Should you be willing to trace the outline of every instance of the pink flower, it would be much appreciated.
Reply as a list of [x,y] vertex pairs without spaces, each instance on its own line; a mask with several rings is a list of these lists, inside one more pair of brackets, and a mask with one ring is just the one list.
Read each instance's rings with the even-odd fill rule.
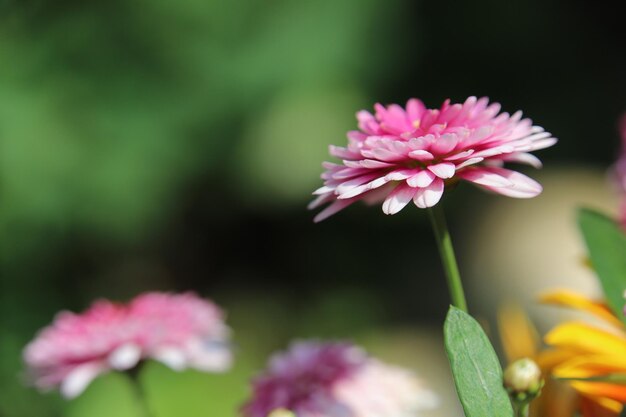
[[339,164],[326,162],[322,165],[327,169],[322,175],[325,185],[314,192],[318,196],[308,207],[315,208],[327,203],[332,203],[315,217],[315,221],[321,221],[358,200],[376,202],[384,200],[383,211],[387,214],[396,214],[411,201],[420,208],[433,207],[440,199],[446,186],[463,179],[490,191],[516,198],[536,197],[543,190],[539,183],[518,172],[502,168],[503,162],[514,162],[526,164],[539,168],[542,162],[528,152],[553,146],[557,140],[517,112],[511,116],[507,113],[500,113],[499,103],[489,104],[487,98],[470,97],[462,104],[451,104],[447,99],[439,109],[427,109],[421,101],[416,99],[409,100],[405,109],[395,103],[387,107],[375,104],[375,115],[363,110],[357,113],[360,130],[348,132],[348,147],[330,146],[330,154],[342,160]]
[[437,402],[436,396],[416,379],[413,374],[403,369],[387,365],[366,355],[363,350],[350,344],[337,342],[325,343],[311,341],[292,344],[288,351],[273,356],[270,360],[268,370],[253,382],[253,397],[243,408],[244,417],[265,417],[274,410],[285,409],[292,411],[299,417],[413,417],[423,410],[434,408]]
[[64,397],[73,398],[81,393],[95,377],[110,370],[127,370],[136,366],[141,360],[153,359],[161,362],[176,370],[192,368],[204,371],[225,371],[231,364],[231,353],[227,344],[229,330],[223,322],[223,314],[216,305],[193,294],[144,293],[126,305],[116,304],[106,300],[97,301],[88,310],[81,314],[64,311],[59,313],[52,324],[41,331],[38,335],[24,350],[24,359],[35,385],[42,389],[49,389],[59,386]]

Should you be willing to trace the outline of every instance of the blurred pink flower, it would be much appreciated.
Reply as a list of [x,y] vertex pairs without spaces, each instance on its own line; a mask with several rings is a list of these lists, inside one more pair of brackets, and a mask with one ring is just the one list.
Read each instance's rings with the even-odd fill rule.
[[223,323],[223,313],[216,305],[191,293],[180,294],[154,293],[141,294],[126,305],[116,304],[106,300],[97,301],[86,311],[80,314],[64,311],[59,313],[52,324],[41,331],[23,352],[29,375],[36,386],[42,389],[49,389],[59,386],[62,394],[68,398],[76,397],[99,375],[110,370],[129,370],[145,359],[153,359],[161,362],[176,370],[191,368],[209,372],[219,372],[229,368],[231,361],[231,352],[228,345],[229,328]]
[[366,355],[364,351],[357,347],[347,343],[334,342],[328,343],[310,341],[294,343],[288,351],[277,354],[271,358],[266,372],[253,381],[253,397],[243,408],[243,414],[247,417],[265,417],[275,409],[288,409],[300,417],[415,417],[421,411],[434,408],[438,400],[433,392],[425,388],[413,374],[404,369],[387,365]]
[[487,98],[470,97],[462,104],[451,104],[447,99],[439,109],[427,109],[419,99],[410,99],[405,108],[395,104],[385,107],[376,103],[374,115],[364,110],[357,113],[359,130],[348,132],[348,147],[330,146],[330,154],[342,160],[339,164],[327,162],[323,164],[326,170],[322,175],[325,185],[314,192],[318,196],[308,207],[312,209],[327,203],[332,203],[315,217],[315,221],[321,221],[358,200],[373,202],[383,201],[383,212],[394,215],[412,201],[420,208],[433,207],[440,199],[446,186],[462,179],[494,192],[516,198],[536,197],[543,190],[539,183],[518,172],[502,168],[504,161],[527,164],[537,168],[541,167],[541,162],[529,152],[551,146],[558,141],[538,126],[533,126],[530,119],[523,119],[520,111],[511,116],[507,113],[499,113],[501,104],[488,102]]

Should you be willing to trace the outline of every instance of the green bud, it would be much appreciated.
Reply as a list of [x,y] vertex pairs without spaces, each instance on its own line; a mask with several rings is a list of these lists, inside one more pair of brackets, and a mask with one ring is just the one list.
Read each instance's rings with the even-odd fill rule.
[[512,399],[517,402],[529,402],[539,395],[544,383],[541,375],[541,371],[537,364],[532,359],[524,358],[513,362],[506,369],[504,373],[504,385]]

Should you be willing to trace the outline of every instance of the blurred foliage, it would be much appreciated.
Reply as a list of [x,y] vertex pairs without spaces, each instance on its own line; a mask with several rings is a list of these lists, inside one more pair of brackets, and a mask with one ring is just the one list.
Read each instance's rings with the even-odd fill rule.
[[[370,34],[374,18],[384,11],[373,1],[260,2],[251,0],[223,3],[188,0],[174,4],[165,1],[130,3],[37,2],[16,6],[0,22],[0,59],[8,64],[0,67],[0,129],[3,203],[0,214],[3,231],[15,224],[39,223],[83,227],[109,237],[133,235],[150,228],[176,200],[181,182],[222,162],[234,165],[225,169],[237,174],[257,152],[261,155],[260,169],[271,177],[259,179],[265,195],[283,197],[285,192],[267,187],[268,180],[275,187],[276,177],[286,171],[274,161],[290,142],[307,145],[291,155],[291,164],[318,165],[330,137],[341,137],[359,101],[334,88],[348,81],[353,85],[376,75],[382,68],[365,64],[371,47],[382,40]],[[242,161],[228,159],[228,151],[237,145],[243,131],[248,131],[252,154]],[[328,91],[316,102],[291,90],[304,88],[316,91],[323,86]],[[307,187],[311,185],[311,170],[305,171]],[[273,105],[276,96],[292,96]],[[292,120],[296,113],[307,120]],[[358,17],[352,14],[358,3]],[[309,122],[297,127],[297,121]]]
[[[3,322],[0,377],[0,416],[57,415],[60,403],[54,395],[37,402],[38,394],[20,387],[16,375],[20,372],[19,351],[35,329],[50,321],[53,312],[61,308],[83,308],[91,295],[84,292],[85,284],[74,286],[60,272],[66,269],[65,253],[85,241],[92,242],[86,248],[113,248],[139,244],[154,235],[185,195],[185,185],[200,177],[228,178],[221,188],[235,186],[255,201],[303,203],[314,186],[330,139],[343,136],[361,99],[360,84],[378,77],[385,67],[367,63],[373,49],[380,58],[387,53],[382,46],[394,36],[372,32],[382,15],[390,26],[397,12],[372,0],[327,0],[306,2],[242,0],[227,2],[182,1],[96,2],[34,1],[0,3],[0,134],[0,231],[2,283],[1,300]],[[68,410],[68,415],[80,415],[103,399],[87,396]],[[120,390],[115,376],[101,381],[93,390]],[[130,294],[143,287],[137,282],[117,294]],[[216,195],[210,204],[220,204],[221,197]],[[123,394],[118,405],[125,408]]]

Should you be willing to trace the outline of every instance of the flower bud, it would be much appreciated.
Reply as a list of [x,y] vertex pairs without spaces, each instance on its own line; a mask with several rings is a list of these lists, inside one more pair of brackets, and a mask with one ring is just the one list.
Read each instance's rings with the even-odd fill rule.
[[504,386],[515,401],[529,401],[536,397],[540,392],[544,382],[541,376],[541,371],[537,364],[532,360],[528,358],[524,358],[513,362],[506,369],[504,373]]

